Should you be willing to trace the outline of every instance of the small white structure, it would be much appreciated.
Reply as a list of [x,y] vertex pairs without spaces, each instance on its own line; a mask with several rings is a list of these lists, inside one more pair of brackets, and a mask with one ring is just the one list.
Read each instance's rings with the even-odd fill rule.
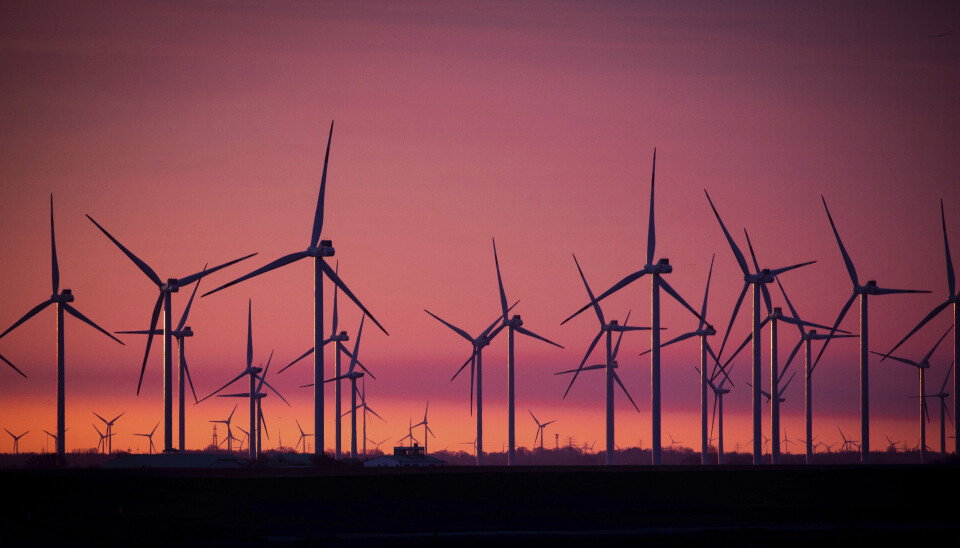
[[394,455],[385,455],[368,460],[364,464],[365,467],[421,467],[446,466],[446,461],[426,455],[424,448],[415,443],[412,447],[394,447]]

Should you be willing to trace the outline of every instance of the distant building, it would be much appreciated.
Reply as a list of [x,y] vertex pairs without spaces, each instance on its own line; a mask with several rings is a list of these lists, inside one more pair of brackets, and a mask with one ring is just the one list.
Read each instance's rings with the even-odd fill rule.
[[415,443],[412,447],[394,447],[394,455],[385,455],[368,460],[364,464],[365,467],[421,467],[444,466],[448,463],[445,461],[426,455],[424,448]]

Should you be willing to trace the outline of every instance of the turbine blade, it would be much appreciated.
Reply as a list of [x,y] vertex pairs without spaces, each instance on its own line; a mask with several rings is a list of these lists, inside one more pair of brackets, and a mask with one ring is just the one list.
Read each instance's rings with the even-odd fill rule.
[[708,300],[709,289],[712,276],[712,271],[715,258],[715,252],[711,258],[711,262],[708,274],[702,306],[699,318],[698,331],[703,329],[704,325],[706,322],[706,316]]
[[[472,364],[477,354],[477,350],[475,348],[470,356],[460,368],[456,372],[451,379],[451,383],[468,364]],[[473,369],[471,365],[471,377],[472,375]]]
[[821,199],[825,208],[831,227],[833,231],[842,255],[845,264],[854,287],[855,288],[860,288],[859,284],[857,274],[854,266],[841,240],[824,198],[821,194]]
[[325,155],[320,188],[310,244],[311,247],[316,247],[320,239],[323,222],[324,210],[324,204],[325,188],[328,164],[330,148],[334,123],[332,120],[331,123]]
[[268,389],[277,395],[284,403],[288,405],[288,407],[292,407],[288,401],[273,387],[261,377],[261,385],[265,385]]
[[201,402],[211,397],[224,389],[233,383],[245,376],[249,374],[248,369],[243,372],[227,383],[218,389],[199,401]]
[[647,260],[646,264],[652,265],[654,260],[656,239],[655,234],[654,209],[654,189],[655,175],[656,153],[656,147],[654,150],[652,171],[651,176],[650,206],[648,232],[647,255]]
[[921,328],[925,325],[951,304],[952,304],[950,299],[937,306],[929,313],[902,339],[888,352],[888,354],[893,352]]
[[59,271],[55,240],[53,205],[53,197],[51,192],[50,199],[50,217],[51,239],[52,263],[52,295],[56,295],[59,294]]
[[299,357],[294,360],[279,371],[278,370],[278,374],[281,373],[291,366],[305,358],[314,352],[314,348],[311,348]]
[[748,245],[748,248],[750,252],[753,263],[758,274],[761,270],[758,263],[752,244],[746,229],[744,227],[744,233],[746,237]]
[[[185,325],[190,310],[195,296],[200,284],[198,279],[196,284],[193,290],[176,329],[177,331],[181,331]],[[207,267],[205,263],[204,270],[205,272]]]
[[301,259],[310,255],[307,251],[301,251],[286,255],[270,263],[243,276],[205,293],[200,297],[205,297],[246,280],[267,272],[281,267]]
[[606,325],[601,309],[596,301],[592,292],[586,280],[575,254],[573,256],[579,273],[586,289],[589,298],[602,328]]
[[700,314],[693,309],[672,287],[668,282],[661,277],[659,280],[659,285],[672,297],[699,319],[701,318]]
[[63,306],[66,311],[76,318],[84,322],[93,327],[117,342],[123,345],[125,344],[85,316],[68,303],[63,303]]
[[608,296],[643,276],[646,272],[645,270],[641,270],[625,277],[619,282],[598,297],[582,307],[577,311],[562,322],[561,325],[565,324],[565,323]]
[[247,340],[246,363],[246,367],[249,369],[252,365],[253,350],[252,347],[252,299],[248,299],[248,333]]
[[27,376],[13,364],[7,359],[2,355],[0,355],[0,360],[1,360],[7,364],[8,366],[12,368],[18,373],[25,378],[27,378]]
[[940,393],[944,393],[952,371],[953,371],[954,363],[955,362],[951,362],[950,368],[949,368],[942,385],[940,391]]
[[495,257],[495,262],[497,274],[499,291],[500,301],[504,322],[508,321],[507,314],[507,302],[502,282],[501,273],[499,267],[497,252],[495,243],[495,239],[492,238]]
[[899,289],[879,288],[879,287],[874,290],[873,294],[877,295],[900,294],[927,293],[932,293],[928,290],[915,290]]
[[556,343],[534,333],[522,327],[514,327],[515,331],[533,338],[538,339],[559,348],[564,348],[563,346]]
[[473,338],[467,333],[463,330],[453,325],[437,316],[428,310],[424,309],[424,311],[434,318],[442,323],[465,339],[473,344]]
[[776,277],[785,272],[805,266],[816,263],[816,261],[808,261],[781,268],[770,270],[771,274]]
[[623,391],[628,398],[631,403],[639,414],[640,412],[639,408],[627,390],[619,377],[615,371],[612,371],[614,379]]
[[184,287],[209,275],[222,269],[254,256],[258,253],[253,253],[219,265],[211,269],[207,269],[206,264],[203,271],[178,279],[178,287]]
[[[331,337],[332,338],[337,335],[338,321],[338,296],[339,290],[338,286],[334,285],[335,291],[334,290],[333,310],[332,314]],[[338,276],[339,272],[339,261],[336,262],[335,268],[335,272]]]
[[729,323],[720,348],[718,355],[719,356],[723,355],[723,352],[730,333],[734,324],[735,320],[748,288],[750,284],[745,282],[736,303]]
[[[504,323],[501,316],[497,316],[499,317],[491,323],[481,334],[478,338],[481,339],[486,338],[491,341],[504,327]],[[508,314],[519,302],[518,299],[514,304],[507,309]],[[494,329],[496,326],[496,330],[491,335],[490,331]]]
[[714,437],[713,436],[713,431],[716,420],[717,405],[720,396],[715,393],[714,398],[714,402],[712,415],[711,419],[710,438]]
[[941,216],[945,250],[948,285],[951,298],[955,295],[956,287],[955,274],[948,243],[943,204],[943,200],[941,198]]
[[98,227],[149,279],[159,286],[163,286],[163,283],[159,277],[150,266],[140,259],[126,248],[89,215],[85,216]]
[[711,207],[734,254],[738,264],[745,276],[750,274],[748,265],[741,251],[726,228],[709,195],[705,189],[705,192]]
[[916,367],[921,367],[920,364],[912,360],[907,359],[894,356],[890,355],[886,355],[875,351],[870,351],[870,353],[880,356],[884,356],[885,358],[889,358],[895,361],[899,362]]
[[51,298],[34,307],[10,327],[0,335],[1,338],[32,317],[54,302],[56,301],[52,298]]
[[836,320],[829,334],[829,338],[826,339],[818,354],[813,366],[812,366],[813,370],[819,362],[826,348],[846,314],[850,307],[853,303],[857,296],[857,294],[853,293],[848,301],[846,302]]
[[564,399],[569,392],[579,373],[584,367],[584,365],[598,342],[605,332],[600,330],[589,346],[587,351],[578,367],[573,376],[564,394]]
[[351,361],[348,369],[348,373],[352,373],[357,363],[359,348],[361,339],[365,316],[362,316],[359,328],[357,334],[353,353],[351,356]]
[[791,352],[784,366],[784,371],[788,367],[802,346],[804,342],[804,340],[802,337],[795,346]]
[[142,386],[142,382],[154,334],[163,302],[164,297],[162,292],[160,292],[151,317],[151,322],[149,330],[143,362],[138,383],[137,394],[138,396]]
[[[789,299],[778,277],[775,278],[775,279],[787,304],[792,316],[799,320],[799,315]],[[803,327],[800,323],[795,323],[795,324],[800,332],[801,339],[807,335]]]
[[955,326],[951,325],[945,332],[930,351],[927,354],[921,362],[927,362],[936,350],[940,344],[953,328]]
[[366,308],[352,292],[347,287],[330,266],[325,262],[321,262],[321,266],[324,273],[355,303],[367,316],[371,317],[372,321],[387,335],[389,336],[388,332]]

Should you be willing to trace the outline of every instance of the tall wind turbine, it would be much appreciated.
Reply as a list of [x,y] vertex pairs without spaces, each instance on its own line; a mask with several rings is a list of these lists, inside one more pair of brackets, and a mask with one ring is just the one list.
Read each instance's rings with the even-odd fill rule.
[[[851,280],[853,287],[852,295],[841,310],[830,332],[830,336],[834,335],[839,325],[856,298],[860,296],[860,400],[861,422],[861,463],[869,464],[869,361],[868,296],[873,295],[881,295],[911,293],[929,293],[929,291],[880,288],[874,280],[869,280],[865,285],[861,286],[853,263],[842,243],[824,198],[821,196],[829,220]],[[827,339],[822,346],[815,363],[819,362],[820,358],[831,340]]]
[[95,412],[94,413],[105,425],[107,441],[107,445],[108,449],[107,453],[112,455],[112,437],[114,434],[112,429],[115,422],[125,414],[125,412],[123,412],[112,420],[108,421],[104,418]]
[[112,438],[113,434],[106,434],[100,431],[96,424],[93,424],[93,426],[99,435],[99,440],[97,448],[97,452],[101,453],[105,453],[107,450],[107,441]]
[[756,272],[751,272],[744,256],[722,221],[709,195],[705,190],[707,198],[743,274],[744,284],[736,304],[718,355],[722,356],[725,345],[748,287],[752,286],[753,308],[752,344],[753,364],[751,376],[753,389],[752,399],[753,407],[753,465],[761,464],[762,452],[760,383],[761,385],[761,345],[760,340],[761,321],[760,305],[761,295],[769,311],[772,307],[770,296],[765,284],[772,283],[778,275],[794,269],[814,263],[814,260],[777,269],[759,268],[755,261]]
[[917,368],[919,373],[919,397],[921,401],[920,418],[920,461],[923,465],[926,460],[926,436],[925,417],[929,421],[929,415],[926,402],[925,381],[924,371],[930,368],[930,359],[940,344],[946,337],[953,328],[951,325],[933,347],[920,361],[915,361],[900,357],[871,351],[874,355],[884,356],[894,360]]
[[[654,149],[651,183],[649,222],[646,261],[643,269],[627,276],[598,297],[596,301],[603,299],[647,274],[651,274],[651,377],[652,465],[659,465],[661,461],[661,424],[660,361],[660,292],[661,288],[697,317],[697,313],[661,276],[671,273],[672,269],[668,258],[662,258],[654,265],[655,247],[654,192],[656,149]],[[592,306],[593,302],[586,305],[565,320],[561,325]]]
[[[723,458],[724,452],[723,439],[724,441],[723,426],[723,396],[729,393],[730,389],[724,388],[724,384],[729,381],[733,387],[733,384],[728,375],[732,370],[733,366],[731,366],[719,383],[719,384],[714,383],[719,372],[719,367],[715,367],[714,373],[707,381],[709,386],[714,393],[714,401],[713,416],[711,420],[711,429],[710,436],[714,435],[712,431],[714,424],[718,426],[718,435],[717,439],[718,457],[717,464],[720,465],[724,464]],[[719,417],[719,424],[716,423]]]
[[[629,311],[622,327],[617,320],[606,321],[599,303],[599,299],[595,299],[592,291],[583,273],[578,261],[574,255],[574,260],[599,323],[600,328],[580,363],[576,369],[560,372],[555,374],[563,374],[574,373],[564,395],[565,399],[581,371],[603,369],[606,375],[605,405],[606,411],[605,415],[606,451],[605,461],[606,465],[612,465],[615,452],[614,417],[614,382],[618,383],[639,414],[639,409],[622,382],[615,370],[617,366],[616,358],[624,332],[646,330],[651,328],[635,326],[628,326]],[[585,366],[587,360],[600,340],[605,335],[606,346],[605,361],[601,364]],[[612,347],[612,335],[614,331],[618,333],[616,347]]]
[[[323,223],[325,184],[333,126],[332,121],[326,150],[318,200],[310,242],[306,250],[288,254],[254,271],[204,294],[204,297],[228,287],[307,257],[313,257],[314,264],[314,348],[323,348],[323,276],[325,275],[351,299],[385,334],[390,335],[342,281],[337,274],[323,259],[334,255],[335,251],[330,240],[320,240]],[[319,458],[324,454],[324,394],[323,390],[324,380],[324,355],[322,351],[314,352],[314,389],[315,455]]]
[[[351,459],[355,460],[358,458],[357,451],[357,430],[356,411],[358,407],[356,400],[357,399],[358,391],[356,384],[357,379],[364,377],[364,373],[354,369],[359,365],[358,359],[358,355],[364,320],[365,316],[362,316],[355,343],[350,365],[346,374],[330,379],[324,382],[338,382],[343,379],[349,379],[351,382]],[[375,377],[364,367],[360,365],[361,369],[375,379]]]
[[178,292],[180,288],[195,282],[208,275],[253,256],[255,253],[227,262],[208,270],[204,270],[181,278],[168,278],[165,283],[150,266],[131,252],[90,216],[85,216],[114,243],[160,290],[151,318],[145,353],[138,383],[137,394],[139,394],[154,334],[162,307],[164,316],[162,332],[163,336],[163,366],[164,454],[175,451],[173,444],[173,393],[172,338],[173,334],[172,323],[172,293]]
[[[69,304],[75,300],[70,289],[60,290],[60,279],[55,240],[52,193],[50,199],[51,242],[52,258],[52,296],[29,311],[15,323],[0,335],[1,338],[51,304],[56,304],[57,312],[57,460],[59,466],[63,466],[65,457],[65,394],[64,311],[93,327],[117,342],[124,344],[108,332],[82,314]],[[16,370],[23,375],[16,367],[4,358],[3,360]]]
[[[946,300],[933,308],[913,329],[890,350],[889,354],[894,351],[922,327],[952,304],[953,308],[954,340],[954,362],[960,360],[960,326],[958,322],[960,318],[960,291],[957,291],[955,273],[952,261],[948,242],[943,203],[941,198],[941,218],[946,260],[946,264],[948,288],[948,294]],[[955,418],[953,422],[955,429],[955,454],[960,456],[960,406],[954,405]],[[960,394],[960,378],[955,374],[954,379],[954,394]]]
[[146,437],[149,441],[149,454],[153,454],[155,447],[153,440],[152,442],[152,437],[159,426],[159,421],[149,433],[134,433],[135,437],[136,436]]
[[296,452],[296,448],[302,446],[302,453],[306,453],[306,438],[314,435],[313,434],[309,434],[305,432],[299,424],[298,420],[296,420],[296,424],[297,424],[300,435],[297,443],[293,451]]
[[537,429],[534,442],[533,443],[533,448],[537,448],[536,447],[537,442],[539,438],[540,446],[540,450],[542,454],[543,448],[543,440],[545,427],[557,421],[555,420],[548,421],[544,423],[540,423],[538,419],[533,415],[532,411],[528,409],[528,411],[533,419],[537,425]]
[[515,462],[515,387],[514,332],[519,333],[545,342],[562,349],[563,346],[534,333],[523,327],[523,322],[520,315],[515,315],[508,319],[508,311],[507,302],[501,276],[495,243],[493,239],[493,244],[498,281],[501,310],[503,315],[502,326],[508,329],[508,445],[508,466],[513,466]]
[[419,423],[412,426],[415,428],[420,426],[424,426],[424,450],[425,454],[429,454],[428,449],[428,434],[436,439],[435,435],[428,425],[428,420],[427,416],[429,407],[429,400],[426,405],[424,416],[423,420]]
[[[805,384],[804,388],[805,410],[805,430],[806,440],[804,444],[806,448],[805,460],[806,464],[812,464],[815,445],[812,430],[812,374],[816,366],[812,362],[811,344],[813,340],[826,340],[830,338],[841,338],[856,337],[855,335],[845,334],[836,334],[832,335],[818,334],[816,330],[807,331],[804,327],[805,323],[796,323],[800,333],[800,339],[789,356],[784,367],[784,371],[788,368],[802,344],[804,348],[804,374]],[[799,320],[799,315],[789,299],[778,278],[777,283],[793,317]]]
[[272,360],[273,351],[271,351],[267,364],[261,371],[254,374],[255,378],[259,381],[254,391],[248,392],[229,394],[222,394],[217,397],[244,397],[249,398],[255,402],[255,409],[256,421],[255,425],[256,431],[254,437],[256,446],[255,451],[256,459],[259,459],[262,452],[262,434],[266,434],[267,438],[269,439],[266,423],[262,410],[262,401],[268,394],[262,389],[265,385],[278,396],[290,408],[289,402],[274,388],[265,380]]
[[[363,409],[362,421],[363,425],[362,433],[363,437],[363,453],[365,457],[367,454],[367,417],[368,413],[372,414],[385,423],[388,421],[377,413],[367,404],[365,392],[365,376],[362,382],[360,392],[360,399],[361,403],[357,406]],[[376,447],[380,447],[378,443]]]
[[7,429],[5,427],[4,429],[13,439],[13,448],[14,454],[19,454],[19,440],[27,434],[29,433],[29,430],[17,436]]
[[950,417],[945,400],[950,394],[946,391],[946,387],[954,367],[954,362],[952,362],[948,370],[943,383],[939,392],[935,394],[930,394],[925,397],[937,397],[940,401],[940,455],[941,463],[945,462],[947,458],[945,428],[945,419]]
[[[170,334],[178,341],[179,359],[178,363],[179,369],[178,377],[179,381],[179,407],[178,411],[179,433],[179,443],[178,447],[181,452],[186,450],[185,441],[185,380],[189,382],[190,388],[196,403],[198,402],[185,357],[185,338],[194,336],[194,332],[186,323],[195,296],[201,280],[197,280],[192,293],[176,328]],[[163,335],[163,330],[153,330],[118,331],[119,334]]]
[[231,423],[232,418],[239,404],[235,404],[235,406],[231,412],[225,420],[211,420],[208,422],[215,423],[221,423],[225,424],[228,430],[228,435],[226,439],[227,445],[227,451],[232,453],[232,439],[235,439],[232,434]]
[[[435,315],[425,308],[424,311],[472,344],[472,354],[453,376],[451,382],[462,372],[467,365],[471,365],[471,386],[470,390],[471,412],[473,408],[474,387],[476,391],[477,445],[476,457],[478,466],[482,465],[483,456],[482,429],[482,349],[490,344],[493,339],[502,329],[502,325],[497,326],[502,323],[502,314],[475,338],[471,337],[466,331],[449,323]],[[520,301],[516,301],[507,311],[509,312]]]

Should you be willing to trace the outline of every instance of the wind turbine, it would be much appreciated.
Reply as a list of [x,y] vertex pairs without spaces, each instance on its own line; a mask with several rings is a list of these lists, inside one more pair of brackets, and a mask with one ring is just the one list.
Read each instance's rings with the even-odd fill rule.
[[375,451],[380,451],[379,449],[380,445],[381,445],[390,439],[389,437],[379,442],[375,442],[374,440],[368,440],[374,445],[375,449]]
[[13,448],[14,454],[18,454],[19,452],[18,446],[19,440],[29,432],[29,430],[19,435],[15,435],[7,429],[5,427],[4,429],[13,439]]
[[[176,328],[170,334],[177,340],[179,353],[179,372],[178,376],[179,382],[179,407],[178,411],[179,429],[179,451],[185,451],[185,379],[188,381],[196,403],[198,402],[185,357],[185,338],[194,336],[194,332],[186,323],[193,301],[200,283],[198,278],[186,307]],[[158,335],[163,335],[163,330],[152,330],[120,331],[116,333],[123,334],[142,334],[151,336]]]
[[533,415],[531,410],[527,409],[533,419],[537,425],[537,429],[534,442],[532,447],[536,447],[537,442],[538,438],[540,442],[540,447],[541,453],[543,450],[543,440],[545,427],[550,424],[551,424],[557,421],[555,420],[548,421],[544,423],[540,423],[537,418]]
[[[65,464],[65,372],[64,333],[64,311],[96,329],[120,344],[124,344],[108,332],[82,314],[69,304],[75,300],[70,289],[60,290],[60,279],[55,240],[53,209],[53,199],[51,193],[50,202],[50,209],[52,264],[52,294],[49,299],[41,303],[29,311],[15,323],[0,335],[1,338],[51,304],[56,304],[57,314],[57,459],[59,467]],[[10,362],[3,358],[5,362],[25,377],[27,377]]]
[[180,288],[195,282],[208,275],[253,256],[255,253],[224,263],[216,267],[180,278],[168,278],[165,283],[150,266],[126,248],[104,228],[89,215],[85,216],[116,245],[158,288],[159,294],[152,314],[144,357],[137,388],[137,394],[139,395],[149,354],[161,309],[163,309],[163,367],[164,453],[173,452],[173,420],[172,416],[173,398],[173,372],[171,339],[173,335],[172,324],[172,293],[178,292]]
[[[889,354],[894,351],[922,327],[952,304],[953,308],[954,340],[954,362],[960,359],[960,327],[958,323],[960,319],[960,291],[957,291],[955,273],[950,253],[945,222],[943,203],[941,198],[941,217],[945,251],[948,288],[948,294],[946,300],[933,308],[913,329],[890,350]],[[956,416],[953,420],[955,430],[955,454],[960,456],[960,415],[960,406],[954,405],[954,412]],[[960,393],[960,378],[954,375],[954,394]]]
[[256,413],[257,421],[255,425],[256,431],[255,435],[256,445],[256,457],[258,460],[262,452],[262,437],[261,432],[265,434],[269,440],[269,433],[267,429],[266,422],[262,412],[262,401],[268,394],[263,391],[264,384],[279,397],[286,404],[290,407],[289,402],[275,389],[265,380],[272,360],[273,351],[271,351],[270,356],[266,365],[261,372],[253,374],[259,382],[254,392],[250,392],[231,394],[222,394],[217,397],[247,397],[255,401]]
[[413,437],[412,433],[413,427],[412,422],[412,418],[409,423],[408,434],[398,440],[398,443],[402,444],[403,441],[409,439],[411,448],[415,444],[419,444],[419,442]]
[[941,463],[945,462],[947,454],[946,450],[945,419],[950,417],[945,400],[950,394],[945,391],[950,375],[953,370],[955,362],[952,362],[948,370],[943,383],[939,392],[935,394],[928,395],[925,397],[937,397],[940,401],[940,433]]
[[[785,372],[799,350],[800,346],[804,346],[804,354],[805,364],[804,368],[805,388],[805,421],[806,449],[805,460],[806,464],[812,464],[814,449],[814,437],[812,431],[812,375],[816,364],[812,364],[812,358],[811,345],[813,340],[826,340],[830,338],[840,338],[855,337],[855,335],[846,334],[842,335],[835,334],[831,335],[818,334],[816,330],[806,331],[803,326],[807,323],[796,323],[800,333],[800,339],[788,358],[784,367]],[[789,299],[778,278],[777,283],[793,317],[799,320],[799,315]]]
[[57,436],[54,434],[44,429],[43,431],[50,437],[52,438],[55,446],[56,446],[57,440]]
[[[338,382],[342,379],[349,379],[351,382],[351,459],[357,460],[357,431],[356,410],[358,407],[356,400],[358,392],[356,384],[357,379],[364,377],[364,372],[355,371],[356,366],[359,365],[358,359],[358,355],[364,320],[365,316],[362,316],[355,343],[354,350],[351,357],[351,362],[346,374],[330,379],[324,382]],[[364,367],[360,365],[361,369],[375,379],[375,377]]]
[[[606,407],[606,450],[605,461],[606,465],[613,465],[615,443],[614,428],[614,382],[618,383],[639,414],[641,412],[622,382],[615,370],[617,366],[616,358],[624,332],[651,329],[637,326],[628,326],[629,316],[629,311],[622,327],[617,320],[606,322],[599,304],[599,299],[595,299],[587,281],[574,254],[573,257],[598,320],[600,328],[579,365],[576,369],[557,373],[562,374],[574,373],[564,395],[565,399],[580,372],[588,370],[604,369],[606,376],[606,393],[605,397]],[[606,344],[605,363],[599,364],[584,366],[600,339],[605,335]],[[615,349],[612,346],[612,332],[619,332]]]
[[851,448],[858,448],[858,443],[856,440],[848,439],[842,431],[838,426],[837,428],[840,433],[843,440],[843,443],[841,447],[841,451],[844,452],[852,450]]
[[159,420],[157,425],[152,429],[150,433],[134,433],[135,436],[139,436],[148,438],[149,442],[149,454],[152,455],[155,449],[155,446],[152,440],[152,437],[159,425]]
[[295,444],[294,452],[302,443],[303,447],[302,452],[305,453],[306,451],[306,438],[314,434],[308,434],[304,432],[302,428],[299,424],[298,420],[295,421],[298,427],[299,433],[300,431],[300,436],[296,445]]
[[239,404],[235,404],[235,406],[231,412],[225,420],[211,420],[208,422],[215,423],[221,423],[225,424],[228,430],[228,435],[226,439],[227,445],[227,451],[232,453],[232,446],[231,439],[237,439],[232,436],[231,422],[232,418]]
[[760,341],[761,321],[760,305],[761,295],[768,310],[772,309],[771,299],[765,284],[772,283],[778,275],[815,262],[811,261],[776,269],[760,268],[754,254],[755,272],[751,272],[744,256],[722,221],[709,195],[705,190],[707,198],[743,274],[744,284],[736,304],[718,355],[722,356],[725,345],[748,287],[752,286],[753,312],[752,341],[753,366],[751,375],[753,390],[752,398],[753,408],[753,465],[760,465],[762,456],[761,435],[761,408],[760,403],[761,365],[761,345]]
[[[388,422],[370,407],[368,405],[366,401],[365,390],[365,376],[362,381],[360,396],[361,402],[359,406],[363,408],[363,413],[362,417],[363,425],[362,434],[364,439],[363,444],[363,454],[367,456],[367,414],[371,413],[385,423]],[[376,447],[380,447],[378,443]]]
[[114,423],[121,417],[126,413],[123,412],[112,420],[108,421],[94,411],[94,415],[102,421],[106,426],[106,434],[107,440],[108,454],[112,454],[112,437],[114,434],[112,430]]
[[929,417],[925,396],[925,378],[924,371],[930,368],[930,359],[940,344],[946,337],[953,328],[951,325],[933,347],[919,362],[896,356],[870,351],[874,354],[887,357],[894,360],[917,368],[919,372],[919,397],[921,401],[920,416],[920,463],[924,464],[926,460],[926,429],[924,420],[925,414],[928,421]]
[[661,288],[692,313],[699,317],[696,311],[663,279],[661,275],[672,273],[672,268],[668,258],[662,258],[654,265],[655,247],[654,192],[656,149],[654,149],[652,174],[651,175],[651,192],[646,261],[643,269],[627,276],[590,303],[584,306],[561,323],[565,323],[594,304],[647,274],[651,274],[651,381],[652,465],[659,465],[661,461],[661,424],[660,361],[660,292]]
[[[308,257],[313,257],[314,264],[314,349],[323,348],[323,276],[325,275],[351,299],[385,334],[390,335],[383,327],[345,285],[335,272],[323,259],[334,255],[335,251],[330,240],[320,240],[323,223],[325,184],[333,126],[332,121],[326,150],[317,207],[310,242],[306,250],[288,254],[254,271],[204,294],[206,296],[251,278]],[[323,351],[316,351],[314,355],[314,388],[315,454],[319,459],[324,453],[324,395],[323,391],[324,371]]]
[[429,454],[427,447],[428,441],[428,434],[432,436],[436,439],[435,435],[429,427],[428,425],[427,414],[429,406],[429,400],[426,406],[423,420],[419,423],[412,426],[415,427],[423,426],[425,430],[424,431],[424,450],[425,454]]
[[103,453],[107,451],[107,442],[113,435],[112,433],[106,434],[100,431],[94,423],[93,426],[99,435],[99,440],[97,448],[97,452]]
[[513,466],[515,462],[515,383],[514,336],[515,332],[540,340],[562,349],[563,346],[534,333],[523,327],[523,322],[520,315],[515,315],[508,319],[508,311],[507,302],[501,276],[495,243],[493,239],[493,244],[498,281],[501,310],[503,315],[502,326],[508,329],[508,428],[508,466]]
[[723,446],[723,396],[729,393],[730,389],[724,388],[724,384],[730,380],[728,375],[732,370],[732,365],[718,385],[715,382],[718,367],[715,367],[714,373],[707,382],[714,394],[714,401],[713,416],[711,420],[711,431],[710,435],[712,436],[713,425],[717,423],[718,411],[719,409],[718,442],[718,456],[717,465],[723,464],[723,457],[724,453]]
[[[869,464],[869,361],[868,296],[907,293],[929,293],[929,291],[915,290],[891,289],[878,287],[875,280],[869,280],[864,286],[860,286],[854,265],[842,243],[823,196],[821,198],[823,203],[853,286],[852,294],[841,310],[830,332],[831,338],[856,298],[860,296],[860,400],[861,422],[861,463]],[[818,363],[829,342],[828,338],[822,346],[815,363]]]
[[[503,326],[497,327],[502,321],[502,315],[493,322],[474,339],[465,331],[440,318],[428,310],[424,309],[425,312],[471,343],[473,349],[471,355],[452,377],[451,382],[462,372],[467,365],[471,365],[471,386],[470,391],[471,413],[473,409],[473,402],[474,386],[476,390],[477,426],[477,449],[476,454],[478,466],[482,465],[483,455],[482,430],[482,349],[490,344],[493,339],[501,330]],[[516,301],[507,311],[509,312],[520,301]]]

